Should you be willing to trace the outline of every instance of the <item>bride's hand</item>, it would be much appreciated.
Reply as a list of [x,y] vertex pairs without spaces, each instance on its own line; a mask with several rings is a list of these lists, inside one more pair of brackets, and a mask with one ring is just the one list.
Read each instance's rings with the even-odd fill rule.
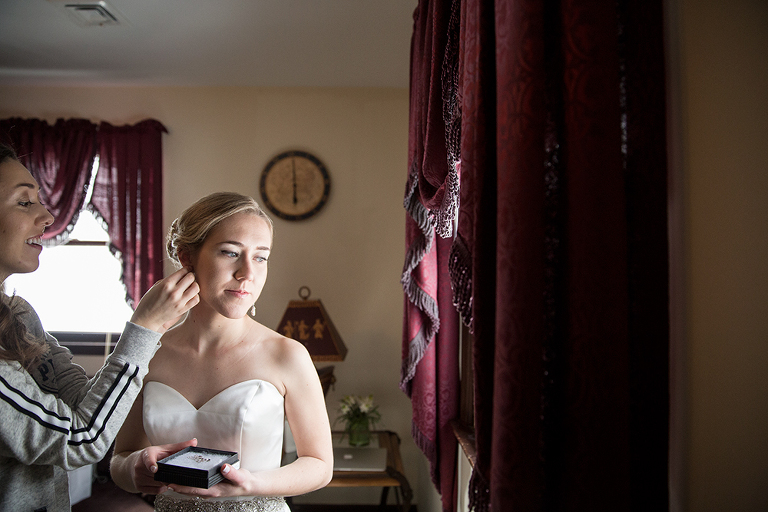
[[140,492],[151,494],[160,494],[166,490],[166,484],[159,481],[154,480],[154,475],[157,471],[157,461],[169,456],[187,447],[197,445],[197,439],[193,439],[180,443],[155,446],[150,446],[139,451],[135,452],[136,456],[132,465],[131,478],[136,489]]
[[202,497],[246,496],[253,496],[260,495],[254,486],[254,474],[245,469],[237,469],[228,464],[224,464],[220,470],[225,479],[217,484],[208,489],[170,484],[168,488],[178,493]]

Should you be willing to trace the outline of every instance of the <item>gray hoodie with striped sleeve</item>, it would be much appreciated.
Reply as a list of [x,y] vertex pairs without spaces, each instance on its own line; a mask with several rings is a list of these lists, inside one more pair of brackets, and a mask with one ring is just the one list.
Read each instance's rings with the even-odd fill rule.
[[161,334],[128,322],[113,352],[97,374],[90,380],[81,367],[73,363],[71,353],[43,330],[37,315],[29,304],[17,297],[12,306],[33,336],[45,338],[51,349],[35,369],[28,373],[18,362],[0,360],[0,511],[28,512],[70,512],[67,471],[99,461],[104,457],[139,392],[151,358],[157,349]]

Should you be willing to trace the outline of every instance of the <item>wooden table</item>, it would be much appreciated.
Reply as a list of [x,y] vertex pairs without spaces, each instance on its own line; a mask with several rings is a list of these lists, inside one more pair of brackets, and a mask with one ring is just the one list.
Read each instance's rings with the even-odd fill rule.
[[[393,487],[395,491],[396,501],[402,508],[402,512],[409,512],[413,495],[412,491],[404,473],[400,450],[400,437],[393,431],[373,431],[371,436],[378,436],[379,446],[387,449],[387,466],[385,471],[370,472],[366,471],[334,471],[332,480],[327,487],[382,487],[380,505],[386,505],[389,488]],[[334,432],[334,437],[341,436],[343,432]]]

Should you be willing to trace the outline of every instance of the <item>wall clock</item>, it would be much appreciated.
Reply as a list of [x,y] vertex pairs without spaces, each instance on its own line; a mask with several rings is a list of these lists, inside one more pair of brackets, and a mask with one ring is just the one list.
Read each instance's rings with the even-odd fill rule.
[[327,202],[330,190],[330,180],[327,170],[321,161],[311,154],[303,151],[292,150],[284,152],[274,157],[265,167],[261,175],[259,188],[262,199],[266,208],[282,219],[291,220],[300,220],[309,218],[316,214]]

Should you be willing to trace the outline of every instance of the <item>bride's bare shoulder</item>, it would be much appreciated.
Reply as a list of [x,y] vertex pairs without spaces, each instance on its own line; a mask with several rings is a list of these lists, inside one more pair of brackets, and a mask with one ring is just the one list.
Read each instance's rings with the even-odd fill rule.
[[308,356],[308,353],[304,345],[294,339],[285,336],[272,330],[268,330],[264,337],[265,345],[269,346],[277,357],[284,358],[302,357],[304,355]]
[[307,373],[316,372],[310,356],[304,345],[297,341],[287,337],[268,328],[264,328],[258,335],[258,339],[254,340],[253,350],[258,351],[260,363],[259,372],[264,375],[266,379],[273,383],[283,394],[295,384],[290,384],[297,379],[297,375]]

